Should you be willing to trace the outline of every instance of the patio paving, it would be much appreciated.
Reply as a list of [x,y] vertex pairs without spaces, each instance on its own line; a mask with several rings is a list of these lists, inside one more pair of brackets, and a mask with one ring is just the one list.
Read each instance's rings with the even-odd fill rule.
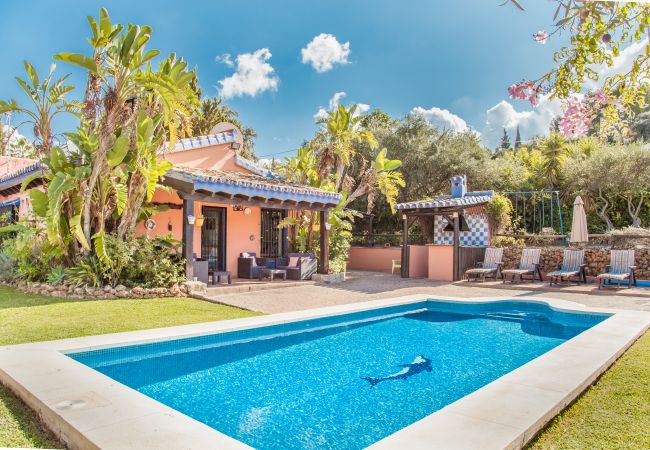
[[578,286],[548,287],[548,283],[524,283],[514,285],[491,281],[483,283],[451,282],[438,282],[425,279],[402,279],[397,275],[375,272],[352,271],[348,273],[348,280],[339,284],[308,284],[261,291],[229,294],[223,291],[208,293],[210,300],[246,309],[268,313],[279,313],[395,297],[413,294],[428,294],[432,296],[475,297],[496,297],[529,298],[541,297],[554,298],[581,303],[587,306],[650,311],[650,289],[644,288],[621,289],[620,291],[610,288],[599,291],[594,283]]

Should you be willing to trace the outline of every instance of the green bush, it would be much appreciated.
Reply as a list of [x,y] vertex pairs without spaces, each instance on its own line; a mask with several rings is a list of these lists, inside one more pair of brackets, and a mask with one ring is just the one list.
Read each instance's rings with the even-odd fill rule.
[[49,243],[45,234],[44,230],[28,222],[20,221],[16,224],[11,226],[11,230],[10,234],[2,233],[6,236],[11,235],[3,240],[4,251],[14,263],[14,269],[16,277],[32,281],[46,281],[48,275],[51,271],[53,267],[60,265],[63,258],[62,251],[58,248],[53,246]]
[[492,234],[501,234],[512,227],[512,217],[513,207],[511,201],[506,197],[500,194],[495,194],[486,206],[486,212],[491,229]]
[[102,269],[96,258],[92,255],[83,259],[77,264],[65,270],[65,278],[67,283],[74,286],[88,286],[97,287],[101,286],[103,280]]
[[184,268],[184,260],[181,256],[180,243],[169,236],[168,237],[148,238],[144,236],[136,238],[131,238],[130,243],[138,249],[133,254],[132,262],[125,267],[120,278],[122,283],[128,286],[136,285],[146,287],[164,287],[185,281]]
[[523,239],[517,239],[513,237],[507,236],[494,236],[491,240],[490,245],[494,247],[524,247],[525,243]]
[[132,238],[122,239],[112,234],[105,235],[105,248],[108,259],[104,261],[98,261],[101,268],[101,274],[104,281],[112,286],[119,284],[122,280],[122,276],[124,269],[134,262],[134,256],[140,249],[137,239]]
[[64,284],[66,277],[66,269],[61,266],[55,266],[49,273],[46,278],[47,283],[54,285],[59,285]]
[[0,254],[0,281],[7,282],[12,282],[18,278],[18,274],[16,270],[16,264],[11,254],[5,251]]

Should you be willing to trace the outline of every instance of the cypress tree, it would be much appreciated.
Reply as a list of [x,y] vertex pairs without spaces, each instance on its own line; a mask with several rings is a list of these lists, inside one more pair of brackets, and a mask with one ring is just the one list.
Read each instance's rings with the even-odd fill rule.
[[516,134],[514,148],[517,149],[520,147],[521,147],[521,139],[519,127],[518,125],[516,129]]
[[503,130],[503,136],[501,142],[501,144],[499,148],[503,150],[506,150],[511,148],[509,137],[505,128]]

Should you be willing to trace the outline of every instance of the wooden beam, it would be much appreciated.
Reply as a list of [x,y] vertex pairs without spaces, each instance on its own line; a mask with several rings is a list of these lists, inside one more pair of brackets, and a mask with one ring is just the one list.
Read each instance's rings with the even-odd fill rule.
[[328,215],[329,215],[328,211],[320,211],[320,257],[318,269],[318,273],[323,274],[329,274],[329,244]]
[[187,221],[187,215],[194,215],[194,198],[183,198],[182,217],[183,224],[182,231],[182,244],[183,256],[185,259],[185,273],[188,280],[193,280],[194,276],[193,247],[194,235],[194,224],[190,225]]

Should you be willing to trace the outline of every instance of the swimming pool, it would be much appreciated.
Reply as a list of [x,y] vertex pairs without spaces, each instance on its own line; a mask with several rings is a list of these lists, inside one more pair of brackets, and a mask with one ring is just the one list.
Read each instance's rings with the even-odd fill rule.
[[72,358],[111,378],[246,444],[262,449],[317,448],[363,448],[433,413],[547,352],[607,318],[608,314],[557,311],[542,303],[507,301],[484,303],[462,303],[430,300],[413,303],[218,334],[67,354]]

